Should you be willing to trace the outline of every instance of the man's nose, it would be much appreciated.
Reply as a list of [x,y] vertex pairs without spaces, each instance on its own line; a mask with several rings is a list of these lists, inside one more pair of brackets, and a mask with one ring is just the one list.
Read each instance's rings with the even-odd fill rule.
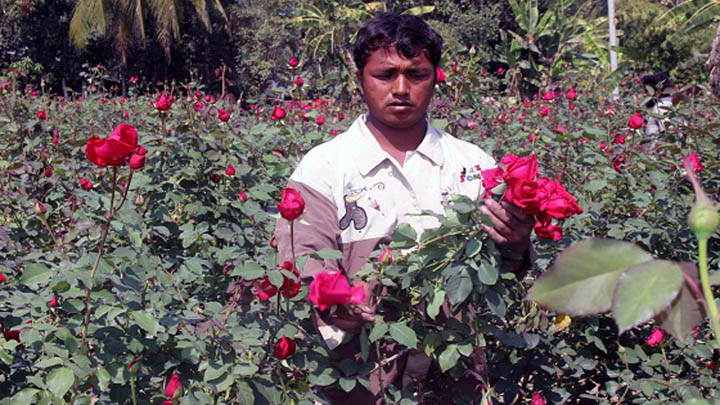
[[393,83],[392,90],[393,95],[404,95],[408,94],[409,90],[409,84],[407,79],[404,74],[399,74],[396,78]]

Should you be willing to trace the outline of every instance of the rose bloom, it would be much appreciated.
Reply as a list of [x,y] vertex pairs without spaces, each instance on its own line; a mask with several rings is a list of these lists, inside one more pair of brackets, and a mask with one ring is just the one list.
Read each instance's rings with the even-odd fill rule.
[[545,405],[546,403],[544,399],[540,393],[536,391],[532,393],[531,404],[532,405]]
[[638,129],[643,127],[644,125],[644,120],[643,118],[640,114],[636,113],[629,119],[628,126],[633,129]]
[[2,283],[6,281],[6,278],[2,272],[0,272],[0,283]]
[[41,120],[45,120],[47,118],[46,113],[44,109],[40,109],[37,114],[37,118]]
[[700,173],[704,168],[704,166],[700,161],[699,157],[696,152],[692,152],[691,154],[686,157],[686,158],[690,163],[694,169],[696,173]]
[[259,298],[262,302],[266,302],[277,294],[277,288],[272,284],[266,275],[262,281],[256,281],[254,284],[254,289],[253,294]]
[[547,106],[542,106],[540,110],[540,115],[544,117],[548,115],[550,111],[550,108]]
[[204,104],[202,102],[198,101],[194,104],[194,109],[196,112],[200,112],[204,108]]
[[563,126],[559,125],[556,125],[555,129],[557,132],[564,133],[566,130]]
[[283,283],[280,289],[283,297],[291,299],[295,297],[299,292],[301,285],[300,274],[297,268],[292,261],[286,261],[281,264],[280,268],[286,270],[290,272],[294,275],[295,279],[286,276],[286,274],[283,274]]
[[286,111],[282,108],[278,106],[275,106],[271,116],[270,118],[273,120],[278,120],[282,119],[286,117]]
[[516,182],[525,181],[534,181],[538,173],[537,157],[533,155],[529,157],[519,157],[513,154],[509,154],[501,159],[501,163],[505,166],[505,171],[503,178],[505,182],[511,185]]
[[227,122],[230,118],[230,114],[226,111],[222,109],[218,109],[218,118],[223,122]]
[[298,66],[299,64],[299,62],[297,58],[293,56],[294,57],[291,57],[288,63],[290,67],[294,68]]
[[172,377],[168,382],[165,388],[164,392],[165,396],[169,398],[173,398],[178,389],[181,388],[181,382],[180,377],[178,373],[173,373]]
[[278,205],[278,209],[282,217],[288,221],[292,221],[301,215],[305,207],[305,203],[299,192],[292,188],[285,188],[282,192],[281,201]]
[[647,344],[651,346],[654,346],[660,344],[664,340],[665,336],[665,335],[662,329],[656,328],[654,328],[647,340]]
[[319,310],[323,311],[334,305],[361,304],[365,301],[365,292],[363,286],[350,287],[346,277],[342,272],[333,272],[323,271],[315,276],[314,280],[310,283],[310,290],[308,299],[317,306]]
[[297,87],[301,87],[305,84],[304,83],[303,79],[299,76],[297,76],[294,83]]
[[441,67],[438,66],[436,69],[436,79],[437,83],[441,83],[445,81],[446,79],[446,75]]
[[81,178],[80,180],[80,184],[83,189],[85,190],[89,190],[93,187],[93,183],[89,180],[86,178]]
[[566,94],[565,96],[567,100],[572,101],[576,100],[577,99],[577,95],[574,89],[575,88],[571,88]]
[[228,163],[225,173],[228,176],[234,176],[235,174],[235,170],[232,164],[230,163]]
[[172,105],[174,101],[174,99],[172,95],[169,97],[163,92],[158,99],[154,100],[154,102],[155,106],[158,111],[165,111],[169,110]]
[[543,95],[543,100],[550,101],[554,99],[554,93],[552,92],[545,92]]
[[497,72],[498,74],[502,74],[504,71],[505,70],[501,67],[502,68],[498,68]]
[[134,127],[124,123],[117,126],[109,137],[105,139],[101,139],[95,136],[90,137],[87,141],[85,151],[87,156],[90,161],[100,167],[113,166],[121,166],[126,164],[131,154],[138,149],[138,134]]
[[625,144],[625,138],[623,134],[617,134],[614,140],[614,143],[617,144]]
[[324,116],[321,115],[316,118],[316,123],[318,126],[322,126],[325,122],[325,120]]
[[289,356],[293,355],[296,351],[296,344],[294,340],[287,337],[283,337],[275,344],[273,352],[273,356],[279,360],[285,359]]

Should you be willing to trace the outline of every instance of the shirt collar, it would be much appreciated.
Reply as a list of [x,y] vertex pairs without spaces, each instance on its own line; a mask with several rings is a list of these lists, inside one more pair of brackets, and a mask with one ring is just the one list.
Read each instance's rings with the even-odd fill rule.
[[[366,124],[366,115],[363,114],[355,120],[350,130],[356,132],[357,136],[352,148],[357,166],[363,177],[385,160],[390,158],[389,154],[382,149],[377,140]],[[444,156],[440,142],[442,135],[437,129],[431,127],[429,122],[426,119],[426,133],[421,143],[415,151],[426,157],[435,165],[441,166],[444,161]]]

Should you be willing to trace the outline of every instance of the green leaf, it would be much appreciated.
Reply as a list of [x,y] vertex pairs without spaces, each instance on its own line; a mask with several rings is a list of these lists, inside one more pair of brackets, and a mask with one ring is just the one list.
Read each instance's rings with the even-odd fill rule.
[[441,353],[438,360],[441,368],[442,372],[445,372],[454,366],[460,358],[460,354],[458,350],[456,345],[452,344],[447,346],[445,350]]
[[387,332],[388,331],[388,327],[387,323],[383,322],[379,321],[381,322],[376,322],[373,327],[373,328],[368,337],[369,341],[372,343],[384,336]]
[[473,239],[468,242],[468,243],[465,248],[465,254],[468,258],[473,257],[478,254],[481,250],[483,245],[481,241],[478,239]]
[[34,263],[26,266],[21,279],[21,283],[25,285],[30,285],[44,283],[50,279],[52,275],[52,270],[42,263]]
[[477,270],[478,279],[485,285],[492,285],[496,284],[499,274],[498,269],[494,266],[487,262],[483,262]]
[[448,279],[446,283],[445,289],[448,293],[449,300],[452,305],[456,305],[464,301],[472,291],[473,284],[469,274],[466,268],[463,268]]
[[156,336],[158,331],[161,327],[158,321],[148,313],[145,311],[140,310],[138,311],[132,311],[131,313],[133,317],[138,323],[138,325],[152,335]]
[[650,319],[668,306],[679,293],[683,283],[682,269],[678,264],[670,261],[653,260],[631,267],[619,277],[613,300],[612,311],[621,333],[630,328]]
[[13,405],[19,405],[34,404],[36,396],[39,390],[35,388],[25,388],[13,396],[10,403]]
[[69,368],[63,367],[52,369],[52,371],[46,376],[46,385],[52,393],[59,397],[63,397],[66,392],[71,388],[74,383],[75,378],[73,372]]
[[542,306],[565,314],[578,316],[606,312],[612,308],[612,296],[610,292],[615,290],[618,277],[630,266],[653,260],[651,255],[632,243],[607,239],[589,239],[572,245],[558,256],[553,266],[537,280],[530,290],[527,299],[536,302]]
[[339,381],[340,386],[345,392],[349,392],[353,390],[356,385],[357,381],[356,378],[352,378],[342,377]]
[[401,344],[414,349],[417,345],[417,337],[415,331],[410,328],[402,322],[391,324],[389,329],[391,337],[396,341]]
[[392,237],[391,248],[409,248],[416,245],[417,238],[417,234],[415,230],[410,225],[406,223],[401,223],[393,233]]
[[439,311],[445,299],[446,294],[445,290],[436,290],[433,295],[433,298],[427,306],[426,310],[429,317],[434,320],[439,313]]
[[[671,304],[669,308],[661,313],[655,318],[658,325],[680,341],[684,341],[685,337],[691,334],[693,328],[701,323],[706,318],[705,307],[700,303],[700,299],[694,289],[689,286],[687,281],[685,281],[677,298]],[[694,263],[684,262],[678,263],[681,267],[686,278],[689,278],[699,285],[699,279],[698,270]]]
[[321,259],[342,259],[343,257],[343,253],[338,250],[328,248],[324,248],[314,253]]

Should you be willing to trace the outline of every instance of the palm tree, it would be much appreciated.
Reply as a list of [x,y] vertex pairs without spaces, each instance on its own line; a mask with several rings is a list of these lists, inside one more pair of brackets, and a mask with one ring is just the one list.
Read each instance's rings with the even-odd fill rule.
[[[180,39],[180,24],[183,19],[185,2],[181,0],[78,0],[74,8],[69,30],[70,39],[79,51],[83,51],[91,39],[98,36],[104,37],[112,40],[121,60],[121,65],[126,66],[128,52],[138,44],[143,45],[146,40],[145,19],[148,14],[152,16],[155,29],[155,38],[164,50],[167,60],[170,61],[170,51],[172,43]],[[211,31],[210,18],[208,8],[212,7],[223,17],[226,31],[228,27],[228,20],[220,0],[201,0],[191,0],[190,2],[197,13],[206,30]]]
[[[720,22],[720,0],[688,0],[673,7],[655,21],[654,24],[676,24],[679,28],[673,36],[668,39],[670,41],[682,35],[686,35],[701,29],[703,29],[716,22]],[[719,23],[708,60],[706,61],[705,66],[710,69],[709,81],[709,85],[713,93],[716,97],[720,97],[720,23]]]

